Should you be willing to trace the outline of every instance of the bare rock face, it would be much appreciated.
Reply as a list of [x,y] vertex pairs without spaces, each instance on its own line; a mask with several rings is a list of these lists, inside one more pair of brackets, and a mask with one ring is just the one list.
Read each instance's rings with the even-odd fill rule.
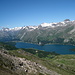
[[63,21],[70,21],[70,19],[66,19]]
[[[4,68],[9,69],[12,73],[16,73],[16,75],[39,75],[42,74],[42,75],[60,75],[57,73],[55,71],[49,70],[45,66],[41,65],[39,63],[28,60],[24,58],[18,57],[17,56],[10,55],[8,51],[5,50],[0,50],[0,60],[2,63],[0,64],[0,66],[4,67]],[[15,75],[15,74],[14,75]]]

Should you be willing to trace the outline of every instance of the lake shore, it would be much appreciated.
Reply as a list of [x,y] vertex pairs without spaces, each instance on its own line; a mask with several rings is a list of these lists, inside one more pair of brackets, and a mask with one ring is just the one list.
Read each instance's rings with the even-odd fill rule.
[[75,54],[75,52],[71,51],[70,49],[71,49],[75,48],[75,46],[71,45],[67,45],[55,44],[47,44],[42,46],[37,44],[26,43],[22,42],[17,42],[15,46],[18,48],[32,48],[40,50],[43,50],[49,52],[54,52],[60,54]]

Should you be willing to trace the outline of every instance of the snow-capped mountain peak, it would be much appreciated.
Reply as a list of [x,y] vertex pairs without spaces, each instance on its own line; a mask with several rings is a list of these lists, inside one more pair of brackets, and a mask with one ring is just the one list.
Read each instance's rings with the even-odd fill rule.
[[48,28],[46,27],[52,28],[60,26],[64,26],[68,25],[68,24],[73,22],[74,23],[75,23],[75,19],[74,21],[71,21],[68,19],[65,20],[61,22],[55,23],[43,23],[39,25],[35,26],[27,26],[21,27],[9,28],[4,28],[1,30],[6,31],[18,31],[22,29],[22,30],[25,29],[28,31],[32,31],[39,28],[41,25],[42,29],[44,27]]

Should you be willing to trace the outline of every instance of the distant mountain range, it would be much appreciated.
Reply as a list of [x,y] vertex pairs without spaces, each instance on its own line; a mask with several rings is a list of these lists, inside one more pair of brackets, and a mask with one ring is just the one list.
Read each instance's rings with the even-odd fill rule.
[[62,43],[67,44],[74,44],[75,42],[75,20],[71,21],[68,19],[64,20],[63,22],[53,23],[43,23],[37,26],[26,26],[22,27],[8,28],[4,28],[0,30],[0,41],[20,41],[32,43],[37,43],[35,44],[39,43],[38,44],[42,43],[40,44],[53,43],[57,43],[64,44]]

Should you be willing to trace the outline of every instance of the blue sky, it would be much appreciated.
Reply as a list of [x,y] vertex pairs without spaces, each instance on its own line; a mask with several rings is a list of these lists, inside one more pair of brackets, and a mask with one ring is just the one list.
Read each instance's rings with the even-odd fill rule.
[[38,25],[44,22],[50,23],[51,22],[59,22],[64,20],[65,19],[75,20],[75,0],[0,0],[0,28],[5,27],[13,28],[14,27],[19,27],[31,25]]

